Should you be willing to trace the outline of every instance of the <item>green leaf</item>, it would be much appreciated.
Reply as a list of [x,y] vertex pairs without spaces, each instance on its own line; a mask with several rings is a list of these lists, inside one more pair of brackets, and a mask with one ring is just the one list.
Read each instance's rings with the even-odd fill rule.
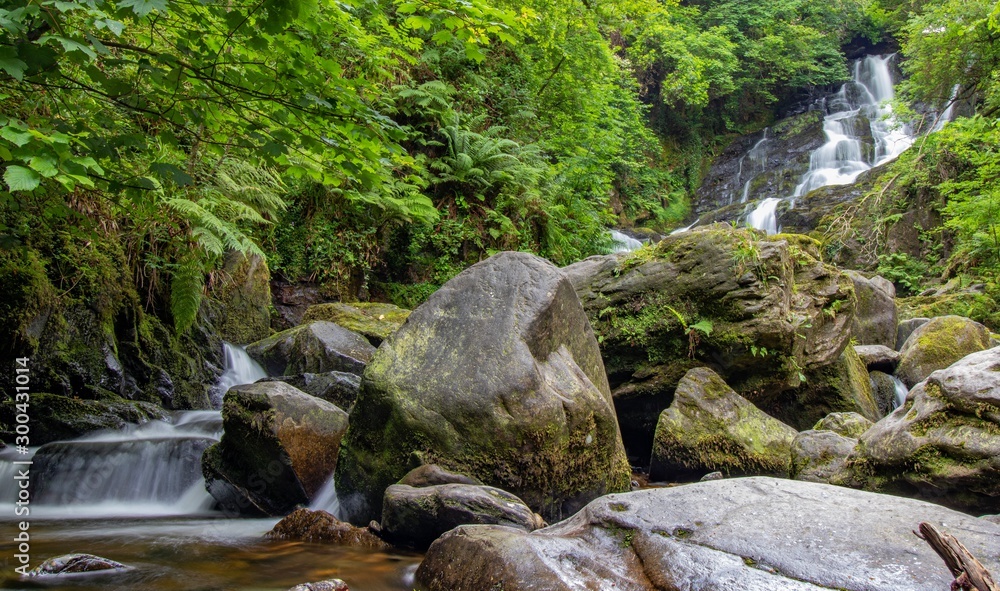
[[17,49],[13,47],[0,47],[0,69],[2,69],[9,75],[19,81],[22,81],[24,73],[27,69],[27,64],[22,60],[17,57]]
[[690,326],[688,330],[696,330],[702,332],[705,336],[710,336],[713,330],[713,325],[711,321],[707,320],[701,320],[696,323]]
[[11,192],[18,191],[29,191],[38,187],[40,183],[40,177],[35,171],[21,166],[13,165],[9,165],[4,173],[3,178]]
[[194,184],[194,179],[189,175],[177,166],[173,164],[160,162],[155,162],[150,164],[149,170],[162,179],[167,179],[180,186],[188,186]]
[[22,147],[34,139],[33,134],[28,131],[24,131],[12,126],[6,126],[0,129],[0,137],[9,141],[18,147]]
[[166,13],[168,0],[120,0],[118,4],[122,8],[131,8],[134,13],[140,17],[144,17],[154,10]]
[[56,175],[59,171],[54,160],[52,158],[44,156],[35,156],[30,159],[29,163],[29,167],[45,178],[50,178]]
[[433,23],[429,18],[419,15],[414,15],[406,18],[405,22],[408,27],[415,29],[423,29],[428,30],[432,27]]

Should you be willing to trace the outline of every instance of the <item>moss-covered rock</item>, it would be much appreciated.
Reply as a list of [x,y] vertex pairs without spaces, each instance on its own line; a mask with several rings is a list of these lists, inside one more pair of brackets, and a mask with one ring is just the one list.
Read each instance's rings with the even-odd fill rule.
[[858,443],[857,439],[851,438],[832,430],[805,430],[796,436],[791,446],[790,477],[797,480],[833,484],[841,486],[849,486],[856,485],[856,481],[848,463],[848,458]]
[[671,406],[661,414],[656,429],[649,475],[652,480],[695,480],[713,471],[720,471],[728,475],[787,475],[790,445],[797,431],[764,413],[732,390],[717,374],[706,368],[697,368],[689,371],[679,383]]
[[424,550],[442,534],[460,525],[473,524],[493,524],[519,528],[529,532],[539,526],[532,510],[518,497],[494,487],[452,483],[417,488],[402,484],[391,485],[385,492],[382,512],[381,532],[395,544]]
[[[635,464],[647,462],[657,417],[670,403],[676,383],[693,367],[711,367],[738,393],[768,412],[779,412],[783,393],[797,389],[807,371],[820,370],[837,361],[848,343],[855,304],[853,284],[848,276],[816,259],[814,241],[771,237],[750,229],[714,225],[667,237],[656,245],[642,248],[627,255],[593,257],[565,268],[599,337],[627,449]],[[830,411],[825,409],[808,421],[808,426]]]
[[855,351],[859,356],[862,362],[869,371],[879,371],[890,374],[894,373],[899,362],[900,356],[899,352],[892,348],[882,345],[864,345],[854,347]]
[[[129,423],[138,424],[152,420],[166,418],[162,408],[150,403],[131,401],[109,394],[102,400],[79,399],[44,393],[32,393],[29,412],[32,445],[42,445],[55,441],[72,439],[99,430],[123,430]],[[2,436],[5,440],[13,442],[17,411],[13,398],[0,402],[0,424],[4,425]]]
[[501,253],[458,274],[413,312],[402,328],[383,343],[365,372],[335,475],[340,499],[352,522],[365,523],[380,516],[384,490],[418,465],[432,462],[516,494],[535,510],[550,519],[570,514],[589,500],[604,493],[629,489],[630,476],[596,339],[570,283],[560,271],[545,260],[523,253]]
[[367,363],[372,359],[375,349],[364,337],[332,322],[312,321],[246,346],[247,353],[262,366],[269,375],[276,376],[337,371],[360,375]]
[[898,299],[900,317],[905,318],[934,317],[949,315],[955,315],[967,317],[981,323],[994,331],[1000,331],[1000,302],[995,294],[979,292],[964,292],[960,291],[926,296],[921,295]]
[[959,316],[945,316],[935,318],[915,330],[903,345],[899,364],[896,374],[909,388],[927,378],[934,371],[945,368],[969,354],[990,348],[990,332],[985,326],[967,318]]
[[866,431],[874,425],[872,421],[854,412],[837,412],[828,415],[816,423],[812,430],[821,431],[832,431],[838,434],[851,439],[857,439]]
[[971,354],[945,369],[935,372],[912,389],[904,404],[863,434],[858,449],[851,458],[856,473],[866,488],[925,498],[947,506],[980,513],[997,513],[1000,509],[1000,347]]
[[426,464],[412,470],[403,477],[398,483],[418,488],[422,487],[439,485],[444,484],[461,484],[482,485],[483,483],[477,479],[465,475],[449,471],[435,464]]
[[303,318],[303,322],[318,320],[330,321],[364,336],[376,347],[389,336],[398,330],[412,312],[389,303],[363,302],[347,304],[338,302],[314,305],[308,308]]
[[895,299],[895,288],[892,283],[880,276],[867,277],[856,271],[845,271],[853,282],[858,303],[851,332],[856,343],[860,345],[882,345],[894,349],[897,331],[897,311]]
[[382,550],[390,548],[388,544],[365,528],[360,528],[339,520],[326,511],[298,508],[281,520],[263,537],[274,540],[290,540],[317,543],[328,543],[338,545]]
[[930,318],[924,317],[907,318],[899,322],[897,329],[897,333],[895,349],[900,351],[908,338],[916,329],[930,321]]
[[270,309],[271,305],[270,274],[266,261],[256,255],[246,256],[240,252],[230,251],[225,258],[223,266],[209,294],[208,300],[203,304],[211,322],[221,338],[232,343],[245,344],[266,338],[270,333]]
[[885,416],[892,412],[901,402],[899,393],[897,391],[897,382],[891,375],[878,371],[870,371],[869,376],[872,388],[873,395],[881,415]]
[[281,382],[271,382],[238,386],[228,389],[223,402],[223,437],[219,443],[208,448],[201,459],[207,489],[226,512],[233,514],[263,515],[285,515],[299,504],[309,503],[335,469],[341,441],[348,424],[347,413],[333,405],[309,395]]

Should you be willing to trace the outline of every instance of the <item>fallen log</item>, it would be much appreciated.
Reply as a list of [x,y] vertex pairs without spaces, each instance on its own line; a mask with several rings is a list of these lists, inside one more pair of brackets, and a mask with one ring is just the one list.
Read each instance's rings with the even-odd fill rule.
[[950,534],[940,532],[929,523],[922,522],[918,525],[919,532],[914,532],[917,536],[927,542],[943,560],[955,578],[951,585],[951,591],[1000,591],[1000,587],[994,581],[991,575],[985,568],[960,541]]

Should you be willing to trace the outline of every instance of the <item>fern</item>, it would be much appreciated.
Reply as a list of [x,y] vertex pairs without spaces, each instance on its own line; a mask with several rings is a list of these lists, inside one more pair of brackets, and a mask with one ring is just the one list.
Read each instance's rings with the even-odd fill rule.
[[171,296],[171,312],[173,316],[175,331],[179,334],[186,332],[194,323],[203,298],[204,288],[204,272],[197,254],[190,254],[176,264],[172,270],[172,279],[170,288]]

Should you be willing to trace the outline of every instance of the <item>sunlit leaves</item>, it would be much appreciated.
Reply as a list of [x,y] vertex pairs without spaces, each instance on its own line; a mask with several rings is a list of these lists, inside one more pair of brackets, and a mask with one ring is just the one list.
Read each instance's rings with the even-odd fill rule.
[[40,177],[38,173],[28,168],[15,165],[9,165],[4,172],[3,178],[9,190],[13,192],[18,191],[29,191],[38,187],[40,183]]

